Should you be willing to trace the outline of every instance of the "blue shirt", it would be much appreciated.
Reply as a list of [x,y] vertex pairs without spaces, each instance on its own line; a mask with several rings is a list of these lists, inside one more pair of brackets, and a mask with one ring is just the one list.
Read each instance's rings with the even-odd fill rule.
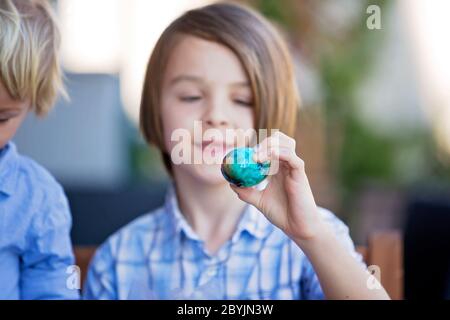
[[69,234],[71,226],[71,217],[67,201],[61,186],[56,182],[48,172],[33,161],[18,154],[14,143],[8,143],[0,152],[0,299],[77,299],[79,295],[79,290],[70,290],[66,284],[68,278],[67,267],[74,264],[74,259]]
[[[213,256],[208,253],[203,242],[189,225],[180,211],[173,186],[168,192],[164,206],[135,220],[110,237],[97,251],[90,266],[84,289],[84,299],[323,299],[324,295],[315,272],[310,262],[300,248],[278,228],[273,225],[253,206],[247,206],[242,215],[233,236]],[[328,210],[320,209],[320,213],[326,221],[332,225],[337,237],[359,262],[363,263],[360,255],[356,253],[348,232],[348,228]]]

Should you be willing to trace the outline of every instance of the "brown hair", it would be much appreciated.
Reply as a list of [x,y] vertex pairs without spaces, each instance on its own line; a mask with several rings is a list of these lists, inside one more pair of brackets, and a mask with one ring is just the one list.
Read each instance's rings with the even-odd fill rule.
[[144,83],[140,109],[140,127],[147,142],[156,146],[161,150],[166,168],[171,172],[171,163],[169,154],[165,150],[160,109],[160,100],[163,78],[170,54],[180,36],[189,35],[216,42],[225,46],[232,50],[241,62],[250,82],[254,98],[255,129],[278,129],[288,135],[293,136],[295,128],[299,101],[299,96],[295,80],[293,63],[286,43],[275,29],[268,21],[255,11],[237,4],[225,3],[218,3],[188,11],[174,21],[167,27],[158,40],[150,58],[147,69]]
[[52,107],[58,93],[65,94],[61,79],[61,73],[58,54],[60,43],[60,37],[59,30],[56,24],[52,9],[48,1],[44,0],[0,0],[0,79],[10,94],[15,99],[30,99],[34,112],[38,115],[45,115]]

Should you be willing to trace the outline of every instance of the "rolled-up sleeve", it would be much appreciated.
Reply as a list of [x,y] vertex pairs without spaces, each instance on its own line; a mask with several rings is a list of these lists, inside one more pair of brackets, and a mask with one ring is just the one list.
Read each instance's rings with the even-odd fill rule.
[[69,208],[67,200],[61,188],[57,188],[48,192],[43,196],[41,204],[36,207],[36,212],[29,232],[27,238],[27,250],[22,254],[20,264],[20,291],[21,299],[79,299],[80,294],[78,288],[67,285],[71,274],[69,273],[70,267],[74,265],[74,259],[70,237],[71,222],[72,222]]

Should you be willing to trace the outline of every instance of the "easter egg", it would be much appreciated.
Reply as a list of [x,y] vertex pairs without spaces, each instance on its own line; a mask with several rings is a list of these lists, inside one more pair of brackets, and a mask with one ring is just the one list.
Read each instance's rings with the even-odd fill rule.
[[224,157],[221,168],[222,173],[227,181],[239,187],[251,187],[256,185],[263,181],[268,176],[270,165],[269,161],[262,163],[255,162],[253,159],[254,150],[251,148],[237,148],[232,150]]

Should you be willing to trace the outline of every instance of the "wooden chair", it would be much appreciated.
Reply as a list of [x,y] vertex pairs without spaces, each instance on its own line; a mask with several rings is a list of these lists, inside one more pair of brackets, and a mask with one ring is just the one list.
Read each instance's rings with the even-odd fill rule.
[[[368,246],[357,246],[357,251],[362,254],[364,260],[368,266],[375,265],[379,267],[381,272],[381,282],[384,287],[392,299],[403,299],[403,241],[401,233],[397,231],[386,231],[372,233],[368,240]],[[96,249],[96,246],[79,246],[74,249],[77,264],[80,268],[81,272],[81,279],[83,284],[86,275],[89,263]]]
[[87,273],[89,265],[90,262],[97,248],[96,246],[75,246],[74,251],[75,256],[76,264],[80,269],[81,275],[81,286],[83,286]]
[[404,277],[403,254],[403,239],[402,234],[398,231],[383,231],[381,232],[376,232],[370,235],[368,241],[368,246],[357,246],[357,251],[361,253],[367,266],[375,265],[379,267],[381,272],[381,283],[393,300],[402,300],[404,296]]

